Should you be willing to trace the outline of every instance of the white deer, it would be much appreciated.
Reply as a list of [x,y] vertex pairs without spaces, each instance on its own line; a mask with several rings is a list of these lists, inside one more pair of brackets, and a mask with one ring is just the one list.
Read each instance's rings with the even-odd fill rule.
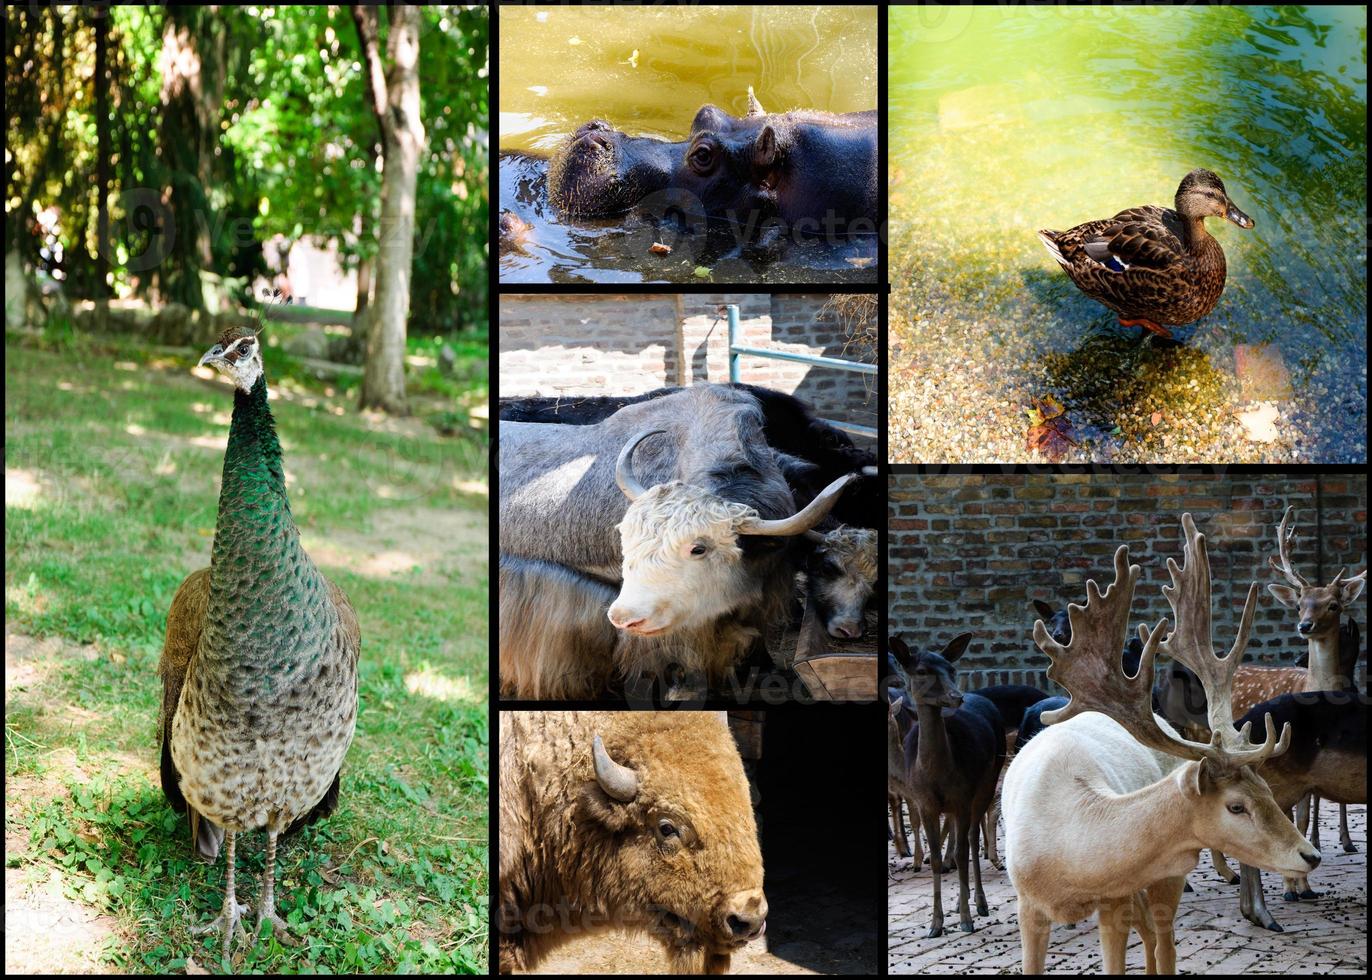
[[[1088,582],[1086,605],[1069,606],[1073,640],[1065,646],[1054,641],[1041,620],[1035,623],[1034,640],[1053,662],[1048,675],[1069,691],[1068,706],[1043,715],[1049,726],[1016,756],[1003,783],[1007,871],[1016,890],[1024,973],[1043,973],[1051,924],[1076,922],[1098,911],[1105,973],[1123,974],[1130,926],[1143,936],[1147,973],[1174,973],[1176,955],[1173,922],[1185,881],[1203,848],[1217,847],[1247,864],[1288,875],[1305,873],[1319,863],[1320,853],[1296,830],[1254,768],[1289,745],[1289,724],[1278,738],[1269,714],[1264,743],[1256,746],[1232,726],[1232,679],[1246,645],[1256,604],[1257,584],[1251,586],[1230,655],[1219,659],[1212,648],[1210,574],[1205,539],[1188,513],[1181,518],[1186,540],[1183,567],[1168,559],[1172,584],[1163,589],[1177,623],[1169,635],[1167,620],[1138,630],[1145,647],[1137,676],[1124,675],[1119,661],[1140,566],[1129,564],[1127,546],[1114,554],[1115,582],[1102,594],[1094,579]],[[1212,736],[1208,743],[1186,740],[1150,709],[1154,658],[1160,651],[1194,670],[1205,690]]]

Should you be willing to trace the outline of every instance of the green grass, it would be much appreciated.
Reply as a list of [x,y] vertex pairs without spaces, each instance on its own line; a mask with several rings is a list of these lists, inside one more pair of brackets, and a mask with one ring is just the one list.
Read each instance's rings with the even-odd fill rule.
[[[231,396],[226,386],[192,377],[189,360],[152,356],[127,343],[94,341],[61,330],[39,341],[6,336],[6,630],[41,639],[6,685],[7,872],[33,880],[59,873],[65,898],[114,917],[117,926],[101,957],[113,969],[131,972],[180,971],[188,959],[220,969],[217,939],[191,936],[187,927],[211,920],[221,904],[224,866],[193,860],[185,824],[165,803],[157,778],[157,663],[170,599],[184,576],[208,563]],[[444,440],[421,422],[360,418],[343,393],[286,379],[274,384],[273,408],[283,444],[293,511],[304,541],[323,571],[348,593],[359,614],[363,638],[357,735],[345,763],[339,812],[283,845],[278,864],[278,909],[306,945],[290,950],[269,939],[231,964],[239,972],[485,972],[487,959],[488,845],[486,446],[476,435]],[[238,856],[239,899],[257,909],[264,836],[252,833],[241,840]]]

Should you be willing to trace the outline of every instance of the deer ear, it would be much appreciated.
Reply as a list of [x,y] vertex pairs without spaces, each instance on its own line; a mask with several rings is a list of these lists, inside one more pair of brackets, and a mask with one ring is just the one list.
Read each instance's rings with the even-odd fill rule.
[[1343,605],[1352,604],[1362,593],[1366,583],[1365,575],[1340,583],[1340,600]]
[[888,638],[888,644],[898,663],[908,671],[912,664],[913,658],[908,647],[902,639],[898,636],[893,635]]
[[1283,606],[1290,609],[1298,608],[1299,596],[1295,589],[1289,586],[1276,584],[1268,584],[1267,588],[1270,594]]
[[943,658],[951,663],[957,660],[963,653],[974,637],[973,633],[965,633],[956,637],[946,645],[941,654]]
[[1033,599],[1032,605],[1040,617],[1046,621],[1052,618],[1055,612],[1054,608],[1046,602],[1038,599]]
[[1216,785],[1213,774],[1209,769],[1209,760],[1201,759],[1196,766],[1191,788],[1197,797],[1201,797],[1213,791]]

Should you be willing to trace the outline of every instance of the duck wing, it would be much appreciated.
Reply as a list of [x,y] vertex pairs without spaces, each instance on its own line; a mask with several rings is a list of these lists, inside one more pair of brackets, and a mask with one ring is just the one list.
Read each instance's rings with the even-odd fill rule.
[[1126,273],[1132,269],[1166,272],[1186,264],[1186,251],[1179,233],[1175,212],[1158,206],[1141,206],[1120,212],[1112,218],[1086,223],[1063,233],[1056,241],[1065,263],[1080,270],[1085,267],[1116,273]]

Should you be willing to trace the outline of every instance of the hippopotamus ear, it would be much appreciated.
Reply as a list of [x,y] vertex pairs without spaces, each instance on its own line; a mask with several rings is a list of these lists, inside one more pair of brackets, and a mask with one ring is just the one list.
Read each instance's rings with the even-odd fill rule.
[[746,115],[750,117],[755,116],[761,116],[767,114],[755,96],[753,88],[750,84],[747,95],[748,101],[748,107]]
[[764,125],[758,135],[754,143],[754,166],[760,169],[770,169],[776,165],[779,154],[777,137],[775,131],[771,125]]

